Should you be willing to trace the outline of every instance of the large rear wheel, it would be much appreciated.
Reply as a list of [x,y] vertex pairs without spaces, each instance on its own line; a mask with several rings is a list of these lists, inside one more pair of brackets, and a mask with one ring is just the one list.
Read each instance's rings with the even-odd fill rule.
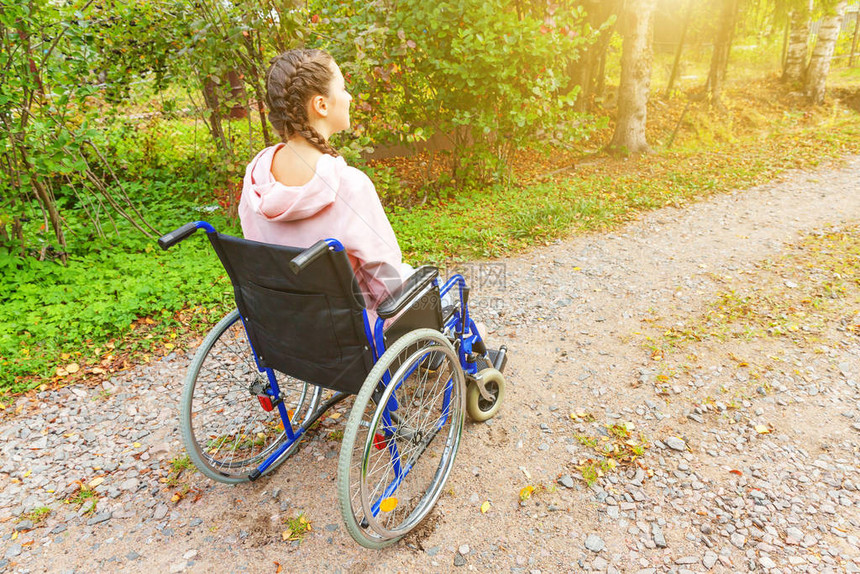
[[342,513],[348,531],[359,544],[369,548],[381,548],[397,541],[418,525],[428,514],[441,494],[452,467],[459,446],[465,413],[465,377],[454,349],[442,334],[431,329],[420,329],[400,337],[382,356],[371,371],[357,396],[346,426],[338,464],[338,495]]
[[[238,312],[234,311],[223,318],[206,337],[194,357],[188,371],[180,403],[180,427],[187,454],[201,473],[214,480],[226,483],[246,482],[251,473],[288,440],[277,409],[265,411],[256,396],[269,385],[266,375],[259,371]],[[315,409],[320,397],[319,388],[275,371],[278,385],[293,424],[301,423]],[[297,442],[266,470],[271,471],[286,459],[298,444]]]

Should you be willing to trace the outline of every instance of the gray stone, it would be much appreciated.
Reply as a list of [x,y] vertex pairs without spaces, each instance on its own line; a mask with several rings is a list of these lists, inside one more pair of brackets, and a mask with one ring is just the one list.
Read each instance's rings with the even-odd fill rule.
[[710,550],[705,553],[702,561],[705,567],[705,568],[709,570],[713,568],[716,563],[718,559],[718,555]]
[[678,451],[687,451],[687,445],[685,441],[677,437],[669,437],[662,442],[666,443],[664,444],[673,450]]
[[772,559],[765,555],[764,555],[759,558],[759,563],[763,568],[770,569],[776,567],[776,564]]
[[738,548],[743,549],[746,541],[746,537],[739,533],[735,531],[730,537],[730,542]]
[[790,527],[786,529],[786,544],[791,545],[798,545],[802,541],[804,537],[803,532],[799,529],[795,527]]
[[163,504],[159,504],[156,508],[153,517],[156,520],[160,520],[164,518],[167,514],[169,509],[168,509],[167,505]]
[[594,570],[601,571],[606,570],[609,565],[608,561],[599,556],[592,561],[592,567]]
[[31,530],[34,528],[34,523],[30,519],[25,519],[15,525],[15,530],[19,532]]
[[4,556],[7,560],[18,556],[22,553],[22,548],[21,544],[15,543],[8,547],[6,551]]
[[684,556],[675,560],[675,564],[682,565],[686,565],[695,564],[699,563],[700,559],[698,556]]
[[93,516],[87,521],[87,525],[90,526],[102,523],[110,520],[112,516],[112,512],[101,512],[103,513],[98,513]]
[[665,548],[668,546],[664,535],[661,527],[660,527],[656,522],[652,524],[652,535],[654,543],[657,547],[661,548]]
[[558,483],[565,487],[569,489],[574,488],[574,481],[570,475],[565,474],[558,478]]
[[67,530],[67,526],[64,524],[58,524],[58,525],[54,527],[51,531],[52,534],[59,534]]
[[126,558],[130,561],[138,560],[137,559],[141,556],[136,552],[132,551],[127,554],[126,553]]
[[604,549],[605,543],[600,537],[594,534],[590,534],[586,539],[585,543],[585,547],[589,550],[593,552],[597,553]]
[[454,559],[453,563],[455,567],[461,567],[466,565],[466,561],[464,557],[459,553],[455,553]]

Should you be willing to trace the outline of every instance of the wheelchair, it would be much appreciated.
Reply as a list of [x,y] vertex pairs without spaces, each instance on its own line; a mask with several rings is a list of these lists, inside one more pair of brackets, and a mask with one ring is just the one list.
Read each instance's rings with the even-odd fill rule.
[[[400,540],[427,516],[441,494],[457,454],[466,412],[474,421],[485,421],[497,414],[505,395],[506,348],[487,349],[468,312],[469,289],[462,275],[454,275],[441,286],[437,268],[421,267],[378,307],[376,323],[372,326],[344,246],[334,239],[323,240],[306,249],[255,242],[218,233],[210,224],[197,220],[159,238],[161,249],[168,249],[203,228],[232,282],[237,309],[225,316],[206,336],[189,366],[180,402],[180,429],[188,456],[202,474],[216,481],[232,484],[255,480],[275,469],[297,449],[300,440],[329,408],[352,394],[356,396],[344,429],[337,467],[337,490],[340,508],[348,533],[362,546],[379,549]],[[459,294],[457,303],[442,309],[442,295]]]

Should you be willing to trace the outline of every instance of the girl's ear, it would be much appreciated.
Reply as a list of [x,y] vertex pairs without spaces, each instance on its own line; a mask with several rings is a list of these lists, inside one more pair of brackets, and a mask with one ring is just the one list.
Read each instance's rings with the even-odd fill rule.
[[320,117],[327,117],[328,111],[326,98],[321,94],[312,97],[310,103],[310,108],[314,114]]

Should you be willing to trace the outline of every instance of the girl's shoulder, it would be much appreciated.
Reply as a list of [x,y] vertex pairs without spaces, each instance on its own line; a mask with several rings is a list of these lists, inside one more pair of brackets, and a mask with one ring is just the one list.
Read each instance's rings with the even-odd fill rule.
[[375,191],[373,184],[369,177],[363,172],[355,167],[349,166],[342,157],[335,158],[331,156],[326,156],[335,162],[336,169],[342,186],[347,186],[351,191],[359,193],[370,191]]

